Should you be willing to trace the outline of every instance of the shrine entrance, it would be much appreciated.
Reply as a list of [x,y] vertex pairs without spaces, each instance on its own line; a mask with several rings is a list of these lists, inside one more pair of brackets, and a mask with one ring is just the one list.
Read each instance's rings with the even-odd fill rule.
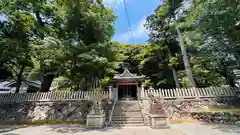
[[118,100],[137,100],[137,85],[118,85]]
[[141,95],[142,87],[142,81],[144,80],[145,76],[138,76],[134,74],[131,74],[128,69],[125,69],[123,73],[121,74],[115,74],[111,81],[112,87],[113,89],[110,90],[111,95],[112,99],[123,100],[138,100]]

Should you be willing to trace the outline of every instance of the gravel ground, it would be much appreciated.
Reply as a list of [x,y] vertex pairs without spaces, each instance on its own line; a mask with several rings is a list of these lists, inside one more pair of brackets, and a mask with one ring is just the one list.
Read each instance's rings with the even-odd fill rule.
[[193,124],[173,124],[172,126],[171,124],[171,129],[152,129],[148,127],[137,127],[111,128],[107,128],[99,130],[87,130],[78,126],[79,125],[47,125],[40,126],[18,127],[0,127],[0,135],[145,135],[149,134],[154,135],[240,135],[240,128],[236,126],[227,126],[215,125]]

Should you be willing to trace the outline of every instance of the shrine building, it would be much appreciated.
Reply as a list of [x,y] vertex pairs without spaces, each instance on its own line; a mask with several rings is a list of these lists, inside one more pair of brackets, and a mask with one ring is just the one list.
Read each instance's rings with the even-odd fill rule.
[[128,69],[125,69],[123,73],[121,74],[114,74],[116,75],[112,78],[111,83],[109,90],[110,97],[113,99],[120,100],[138,100],[143,92],[143,87],[142,83],[145,77],[146,76],[138,76],[135,74],[130,73]]

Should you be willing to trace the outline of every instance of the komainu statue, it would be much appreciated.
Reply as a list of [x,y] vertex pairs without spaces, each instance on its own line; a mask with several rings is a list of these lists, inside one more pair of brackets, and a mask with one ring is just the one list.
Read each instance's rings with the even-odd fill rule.
[[150,110],[149,113],[152,114],[166,115],[166,113],[164,109],[163,103],[161,103],[160,99],[155,98],[152,94],[150,94],[148,95],[151,101],[152,102],[150,106]]
[[149,98],[151,103],[150,104],[150,109],[148,119],[148,125],[152,128],[169,128],[169,122],[167,114],[164,108],[164,106],[162,102],[161,104],[161,100],[156,98],[151,94],[148,95]]

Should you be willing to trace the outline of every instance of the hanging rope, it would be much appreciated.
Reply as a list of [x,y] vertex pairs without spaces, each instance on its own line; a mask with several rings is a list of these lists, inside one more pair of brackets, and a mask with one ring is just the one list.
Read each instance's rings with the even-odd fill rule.
[[128,11],[126,2],[127,1],[123,0],[125,10],[125,14],[127,19],[128,27],[128,33],[130,37],[130,39],[132,42],[132,44],[134,44],[132,35],[131,24]]

